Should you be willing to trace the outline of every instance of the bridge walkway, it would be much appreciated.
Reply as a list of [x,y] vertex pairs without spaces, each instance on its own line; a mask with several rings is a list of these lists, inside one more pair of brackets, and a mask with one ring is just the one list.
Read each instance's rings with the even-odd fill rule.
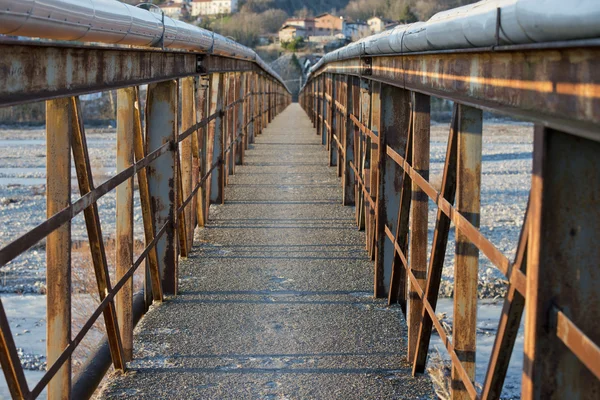
[[384,300],[372,298],[373,267],[364,248],[365,238],[355,227],[353,208],[341,206],[341,189],[334,169],[327,166],[327,154],[307,117],[298,104],[293,104],[272,122],[246,154],[246,163],[231,176],[225,193],[226,205],[211,206],[211,223],[196,232],[196,245],[190,258],[180,263],[180,295],[150,310],[136,329],[134,360],[125,374],[112,374],[100,398],[181,398],[226,399],[230,398],[295,399],[413,399],[434,397],[428,377],[412,378],[406,358],[406,328],[399,308],[386,308]]

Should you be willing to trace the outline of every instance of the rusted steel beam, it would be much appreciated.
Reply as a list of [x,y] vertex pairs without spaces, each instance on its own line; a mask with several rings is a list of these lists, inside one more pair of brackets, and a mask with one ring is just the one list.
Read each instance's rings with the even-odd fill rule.
[[181,166],[179,153],[177,150],[177,161],[175,173],[176,173],[175,179],[176,185],[176,214],[175,223],[177,239],[177,257],[188,258],[188,249],[189,249],[187,239],[188,232],[187,231],[187,222],[185,216],[185,210],[186,208],[183,203],[184,201],[183,195]]
[[[579,399],[596,398],[600,390],[600,381],[576,354],[590,349],[589,342],[600,344],[600,299],[598,295],[600,248],[597,243],[600,232],[600,212],[597,205],[600,194],[600,143],[580,138],[555,130],[539,126],[535,126],[532,184],[530,202],[530,221],[527,263],[527,294],[525,318],[525,333],[522,399],[570,398]],[[565,330],[573,324],[577,327],[576,331],[570,330],[569,334],[580,336],[578,340],[566,342],[571,346],[565,345]],[[599,360],[595,358],[590,365],[597,371]],[[577,335],[577,331],[585,333],[585,337]]]
[[[197,135],[198,149],[194,153],[198,160],[198,178],[203,177],[209,167],[208,162],[208,124],[197,131]],[[198,121],[205,119],[208,115],[209,86],[210,82],[209,77],[199,77],[197,89],[197,105],[196,112]],[[209,200],[207,196],[208,190],[208,185],[205,181],[197,193],[197,199],[196,216],[199,227],[205,226],[208,211],[207,204]]]
[[[195,131],[192,135],[181,142],[180,146],[182,195],[182,201],[189,197],[194,186],[194,173],[193,162],[193,139],[198,136]],[[180,80],[181,92],[181,131],[185,131],[196,123],[196,94],[194,78],[189,77]],[[186,251],[186,256],[189,255],[193,242],[196,213],[192,202],[191,206],[186,208],[184,213],[186,229],[186,242],[187,246]]]
[[3,56],[0,60],[0,106],[5,106],[127,87],[215,72],[233,71],[262,71],[258,65],[251,61],[212,55],[172,50],[86,46],[80,45],[0,40],[0,51]]
[[346,89],[345,95],[345,104],[347,111],[348,111],[344,117],[344,156],[343,158],[344,170],[342,182],[343,182],[343,205],[351,206],[355,204],[355,180],[354,171],[350,168],[349,163],[355,161],[355,130],[354,125],[349,116],[349,111],[354,111],[354,102],[355,94],[357,91],[355,78],[348,76],[344,77]]
[[[373,82],[371,93],[370,118],[370,129],[373,134],[379,140],[368,139],[367,150],[369,153],[368,157],[369,163],[369,175],[365,182],[369,182],[368,185],[370,197],[375,201],[376,206],[369,209],[366,215],[367,245],[367,252],[373,261],[375,257],[375,249],[377,238],[376,224],[378,208],[377,202],[379,198],[378,192],[379,190],[379,144],[381,128],[381,84],[377,82]],[[381,285],[383,285],[384,279],[383,272],[380,276]],[[386,295],[385,291],[380,291],[382,296]]]
[[246,89],[246,73],[236,73],[236,80],[237,98],[243,101],[236,106],[236,114],[235,116],[236,120],[234,137],[236,142],[235,151],[235,165],[242,165],[244,160],[245,146],[245,118],[247,114],[245,110],[247,99],[245,99]]
[[211,75],[210,90],[210,102],[209,115],[217,113],[220,115],[209,124],[209,142],[211,142],[212,152],[211,162],[214,163],[218,161],[219,165],[211,175],[210,204],[224,204],[225,168],[224,162],[225,160],[225,133],[223,127],[223,104],[225,92],[225,84],[226,77],[219,73]]
[[[435,312],[437,302],[450,226],[451,219],[438,208],[432,246],[427,275],[427,283],[425,291],[425,298]],[[456,172],[458,117],[458,104],[454,108],[447,148],[444,167],[440,196],[453,205],[456,192]],[[432,329],[433,318],[424,308],[420,326],[415,357],[413,363],[413,375],[424,373]]]
[[[154,221],[154,208],[151,197],[149,179],[149,171],[145,168],[141,168],[137,170],[137,176],[144,229],[145,244],[147,245],[153,241],[155,237],[156,227]],[[151,299],[159,302],[163,300],[163,294],[158,254],[156,245],[150,251],[146,261],[145,284],[145,295],[148,307]],[[136,162],[139,162],[147,157],[147,148],[142,129],[139,91],[136,87],[135,93],[134,122],[134,151]]]
[[[398,198],[396,225],[391,256],[387,261],[391,266],[391,275],[389,283],[388,300],[388,305],[398,302],[405,316],[407,312],[407,275],[409,266],[406,260],[408,253],[409,218],[411,205],[412,195],[411,186],[412,182],[407,170],[404,170],[397,181],[400,188],[399,199]],[[404,114],[408,114],[408,121],[404,121],[404,127],[407,132],[404,152],[406,159],[412,159],[412,145],[414,133],[412,129],[412,110],[408,109]],[[410,93],[405,93],[405,107],[409,107]],[[395,151],[392,147],[386,146],[386,154]],[[386,240],[383,244],[388,244]],[[397,251],[393,250],[397,247]]]
[[[48,365],[52,365],[60,356],[63,350],[68,346],[71,339],[71,224],[70,220],[49,234],[46,239],[46,256],[47,260],[46,273],[47,297],[47,328],[46,341],[47,345],[46,356]],[[46,206],[48,218],[71,205],[71,139],[73,127],[72,123],[76,117],[69,98],[47,101],[46,110],[47,181],[46,185],[47,201]],[[71,360],[69,357],[47,387],[48,400],[69,399],[71,383]]]
[[[458,227],[455,234],[456,242],[454,277],[454,297],[453,345],[471,380],[475,379],[475,358],[477,314],[477,296],[479,251],[476,245],[471,242]],[[463,105],[459,105],[459,128],[458,135],[456,208],[474,227],[478,228],[480,219],[481,166],[482,154],[482,111]],[[467,399],[469,396],[457,371],[453,367],[452,378],[452,399]]]
[[[504,382],[513,350],[515,342],[517,338],[522,316],[525,305],[525,296],[519,292],[513,284],[509,283],[508,291],[505,298],[496,336],[489,362],[484,384],[483,385],[481,397],[482,400],[496,400],[500,398]],[[526,213],[525,221],[522,228],[514,264],[514,268],[526,273],[527,267],[527,256],[529,232],[528,217]]]
[[[409,132],[410,108],[410,92],[387,85],[381,85],[380,115],[379,132],[379,147],[382,151],[378,152],[376,161],[379,168],[378,185],[376,202],[377,208],[377,214],[375,219],[376,229],[375,269],[380,275],[382,288],[381,297],[386,296],[391,302],[396,303],[399,286],[395,286],[394,291],[390,290],[392,285],[392,275],[396,279],[396,283],[406,284],[406,278],[399,264],[396,271],[392,270],[394,255],[394,245],[387,240],[385,233],[386,225],[398,229],[398,219],[403,178],[402,168],[386,155],[385,149],[389,146],[404,156]],[[404,197],[411,199],[405,192]]]
[[[133,263],[133,245],[134,241],[133,228],[133,176],[116,188],[116,274],[117,280],[123,277]],[[136,88],[118,89],[117,99],[117,173],[124,171],[134,163],[134,133],[136,98]],[[124,361],[131,361],[133,354],[133,280],[131,279],[116,296],[116,303],[117,317],[120,329]]]
[[[228,79],[229,85],[227,90],[228,94],[227,99],[229,100],[225,103],[228,107],[226,129],[227,135],[226,148],[231,148],[227,155],[227,174],[226,183],[230,182],[228,176],[235,174],[235,146],[228,147],[235,141],[236,110],[237,104],[234,103],[237,101],[237,92],[236,83],[237,85],[236,73],[230,73]],[[229,107],[231,104],[235,104],[233,107]]]
[[[412,54],[372,57],[371,79],[376,80],[434,96],[448,99],[467,105],[481,107],[532,121],[594,140],[600,140],[600,54],[599,46],[580,47],[567,45],[561,48],[528,48],[512,49],[508,47],[501,51],[469,50],[441,53]],[[316,74],[339,73],[361,76],[364,66],[359,58],[330,63]]]
[[177,291],[177,260],[175,230],[175,210],[177,202],[176,182],[177,176],[177,152],[174,144],[177,137],[177,81],[168,81],[148,86],[148,96],[146,106],[146,151],[150,152],[171,140],[173,144],[171,151],[155,161],[148,170],[149,191],[152,197],[154,225],[161,226],[168,221],[169,223],[165,236],[156,244],[163,293],[175,295]]
[[[95,274],[100,303],[106,296],[112,289],[110,279],[97,203],[95,202],[84,210],[84,214],[93,267]],[[90,161],[79,98],[70,98],[69,102],[74,116],[71,120],[71,134],[73,158],[80,192],[82,196],[94,190],[92,169]],[[104,312],[104,321],[110,348],[113,365],[116,370],[125,370],[125,364],[121,339],[114,301],[110,301]]]
[[[342,178],[345,164],[343,161],[345,145],[345,126],[346,120],[344,111],[337,110],[338,101],[336,104],[336,133],[338,145],[336,149],[337,163],[337,176]],[[347,99],[346,94],[347,89],[345,80],[341,77],[336,77],[337,87],[337,97],[340,101],[345,103]],[[343,178],[340,182],[340,184],[343,188]],[[342,107],[345,111],[345,106]]]
[[[412,182],[412,198],[410,222],[410,268],[419,283],[420,287],[425,287],[427,266],[428,218],[428,197],[415,182]],[[429,180],[430,142],[430,97],[419,93],[413,93],[413,108],[412,121],[413,125],[412,158],[412,166],[425,180]],[[408,361],[412,362],[415,356],[419,330],[423,309],[422,299],[416,293],[416,287],[412,282],[409,286],[407,318],[408,332]]]
[[22,366],[18,355],[16,346],[11,332],[10,325],[1,301],[0,299],[0,365],[4,374],[7,386],[9,390],[10,394],[13,399],[25,399],[29,394],[29,390]]
[[[363,183],[363,189],[366,191],[368,170],[368,161],[371,153],[366,149],[367,138],[362,131],[359,131],[358,142],[358,150],[357,154],[359,158],[357,168],[357,179],[360,179]],[[370,125],[371,85],[369,81],[360,79],[360,121],[364,125]],[[356,210],[357,214],[357,225],[360,230],[366,229],[366,216],[368,209],[366,195],[362,194],[359,197],[359,203]]]

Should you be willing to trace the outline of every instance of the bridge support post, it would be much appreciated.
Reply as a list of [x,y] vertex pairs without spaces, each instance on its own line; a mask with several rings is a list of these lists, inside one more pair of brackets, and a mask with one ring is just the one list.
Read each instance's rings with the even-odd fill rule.
[[[410,223],[410,268],[421,288],[425,288],[427,268],[428,218],[428,208],[429,198],[416,183],[412,182],[412,195]],[[412,166],[425,180],[429,180],[430,142],[430,96],[415,92],[413,95],[412,128],[413,135],[412,139]],[[409,290],[407,316],[408,334],[408,361],[412,362],[415,356],[423,308],[423,301],[419,296],[415,285],[410,283]]]
[[218,113],[216,118],[209,123],[209,141],[212,145],[211,149],[212,151],[211,163],[219,162],[219,166],[214,169],[211,175],[210,204],[224,204],[225,172],[225,156],[224,149],[225,138],[223,126],[223,113],[224,84],[225,76],[219,73],[213,73],[211,77],[210,90],[210,103],[209,116]]
[[329,166],[337,166],[338,147],[333,136],[336,134],[337,130],[338,121],[336,104],[335,102],[338,96],[337,79],[336,75],[331,75],[328,80],[330,98],[328,110],[327,109],[329,128],[327,138],[327,142],[329,153]]
[[[456,229],[456,237],[454,298],[453,344],[457,354],[471,380],[475,379],[475,365],[477,306],[478,267],[479,250],[468,238],[465,234]],[[456,194],[457,210],[474,226],[478,228],[480,221],[480,202],[482,147],[482,111],[465,105],[459,105],[459,120],[457,166],[457,190]],[[452,399],[469,399],[470,397],[461,379],[457,368],[452,368]]]
[[317,89],[316,96],[316,112],[315,117],[317,126],[316,133],[320,138],[322,135],[324,123],[323,125],[323,95],[324,91],[323,86],[324,75],[320,75],[317,79],[316,84],[316,91]]
[[346,90],[346,98],[345,105],[346,109],[345,122],[344,147],[344,165],[343,188],[343,204],[349,206],[355,204],[355,175],[350,163],[356,164],[354,148],[355,128],[354,124],[350,117],[350,113],[358,114],[355,110],[358,99],[354,100],[358,92],[356,85],[355,78],[348,75],[345,82]]
[[[598,244],[600,221],[598,202],[600,198],[600,143],[541,126],[535,126],[534,145],[527,266],[527,289],[522,398],[526,400],[537,399],[586,399],[597,398],[600,388],[598,377],[598,360],[590,350],[600,342],[600,300],[598,295],[600,248]],[[594,367],[596,376],[589,370]]]
[[[197,149],[194,150],[194,156],[197,160],[198,166],[198,175],[199,179],[205,175],[210,167],[207,162],[208,127],[204,126],[197,131]],[[196,117],[197,121],[201,121],[207,117],[207,104],[209,85],[209,79],[205,76],[199,77],[197,91],[197,100]],[[206,180],[197,193],[197,198],[196,215],[198,226],[204,227],[207,219],[208,207],[209,200],[207,197],[208,185]]]
[[225,147],[228,151],[226,154],[226,169],[227,171],[225,185],[229,184],[229,176],[235,174],[235,153],[236,149],[234,144],[235,138],[235,133],[236,105],[234,105],[237,98],[236,94],[237,90],[236,86],[237,84],[236,73],[229,73],[227,80],[227,96],[223,107],[227,107],[226,116],[226,121],[225,128],[226,136]]
[[248,117],[250,118],[247,130],[248,130],[247,135],[248,133],[247,141],[248,145],[254,143],[255,134],[256,118],[255,119],[256,111],[256,94],[255,96],[256,88],[256,74],[252,71],[248,76],[248,81],[249,85],[248,90],[248,94],[250,95],[248,99]]
[[242,102],[236,105],[236,128],[235,132],[236,150],[235,164],[242,165],[244,161],[245,145],[246,134],[245,133],[245,119],[246,115],[245,108],[246,104],[245,93],[246,84],[245,86],[246,77],[244,73],[237,73],[236,83],[237,93],[237,100]]
[[[357,160],[357,169],[362,183],[360,188],[358,188],[358,203],[356,209],[357,225],[360,231],[366,229],[366,214],[368,211],[367,204],[367,194],[369,183],[368,165],[370,156],[367,150],[367,140],[366,133],[359,131],[358,146],[356,153],[361,158]],[[360,79],[360,114],[359,118],[360,122],[363,126],[370,126],[371,85],[368,80]]]
[[[381,88],[382,84],[379,82],[372,82],[370,98],[370,123],[369,127],[373,135],[368,135],[367,139],[368,165],[369,172],[368,185],[370,200],[368,203],[368,211],[366,215],[367,243],[366,247],[371,260],[375,260],[375,251],[377,239],[377,235],[376,224],[378,208],[377,202],[378,198],[379,182],[379,146],[381,127]],[[380,296],[385,296],[387,292],[384,288],[384,276],[383,271],[380,271],[379,282]]]
[[[71,222],[69,221],[48,235],[46,241],[46,256],[47,260],[46,275],[47,297],[47,365],[52,365],[71,341]],[[55,100],[46,101],[47,179],[46,191],[47,195],[47,214],[48,218],[71,204],[71,144],[72,128],[75,116],[68,97]],[[48,400],[70,399],[71,379],[71,361],[70,356],[47,386]]]
[[[182,190],[183,198],[179,201],[181,203],[190,196],[194,185],[194,171],[198,170],[193,168],[193,140],[196,136],[196,131],[181,142],[181,174]],[[193,76],[181,79],[181,94],[182,98],[181,111],[181,131],[184,132],[194,126],[196,121],[196,112],[195,108],[196,98],[196,93],[194,80]],[[183,213],[185,219],[186,235],[186,257],[191,249],[193,241],[194,229],[196,224],[195,217],[194,202],[192,201],[186,207]]]
[[[116,194],[116,275],[117,281],[126,274],[133,263],[133,245],[134,241],[133,226],[133,176],[117,187]],[[117,174],[134,164],[134,142],[136,95],[134,87],[117,90]],[[120,329],[124,361],[131,361],[133,354],[133,278],[128,281],[116,295],[116,305],[117,317]]]
[[[154,221],[157,231],[166,223],[168,224],[165,234],[156,244],[162,281],[163,293],[175,295],[177,291],[177,264],[176,237],[175,224],[177,197],[177,176],[178,154],[177,149],[172,147],[170,152],[154,161],[152,165],[148,170],[149,187],[153,205]],[[146,137],[147,154],[157,149],[167,142],[172,141],[174,147],[177,140],[177,81],[167,81],[148,85]]]
[[[376,228],[375,268],[379,274],[378,279],[382,297],[387,295],[389,305],[400,301],[404,310],[406,298],[406,271],[399,256],[396,255],[394,242],[398,241],[400,249],[406,254],[408,231],[408,211],[410,207],[410,186],[407,187],[408,180],[402,169],[394,160],[387,156],[388,147],[406,158],[410,126],[410,92],[400,88],[382,84],[380,89],[374,87],[374,92],[379,89],[379,113],[373,113],[374,120],[372,126],[378,126],[378,140],[377,153],[372,153],[372,165],[377,165],[377,174],[375,182],[377,182],[376,197],[377,212],[375,220]],[[393,242],[386,233],[387,225],[396,231],[392,232]],[[374,102],[373,107],[378,106]]]

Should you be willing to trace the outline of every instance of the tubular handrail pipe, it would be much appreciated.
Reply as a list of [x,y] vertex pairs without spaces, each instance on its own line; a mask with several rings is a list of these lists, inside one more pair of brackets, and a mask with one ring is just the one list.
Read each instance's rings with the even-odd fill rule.
[[223,36],[199,27],[176,20],[166,16],[114,0],[80,0],[76,2],[65,0],[47,0],[43,2],[32,0],[0,0],[0,35],[20,36],[65,41],[90,42],[117,45],[126,45],[152,47],[161,42],[163,48],[218,55],[255,62],[262,69],[289,90],[280,76],[251,49]]

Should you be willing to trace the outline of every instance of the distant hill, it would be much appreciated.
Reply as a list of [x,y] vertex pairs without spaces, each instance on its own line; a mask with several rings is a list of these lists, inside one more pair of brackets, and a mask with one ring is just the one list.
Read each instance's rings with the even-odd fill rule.
[[[338,15],[348,16],[355,19],[364,19],[374,16],[379,16],[394,20],[406,20],[407,12],[416,19],[425,20],[437,12],[478,1],[479,0],[239,0],[239,7],[242,12],[249,12],[260,13],[270,9],[280,9],[290,16],[312,16],[327,12],[334,12]],[[129,4],[138,4],[140,0],[120,0]],[[165,0],[153,0],[155,4],[165,3]]]

